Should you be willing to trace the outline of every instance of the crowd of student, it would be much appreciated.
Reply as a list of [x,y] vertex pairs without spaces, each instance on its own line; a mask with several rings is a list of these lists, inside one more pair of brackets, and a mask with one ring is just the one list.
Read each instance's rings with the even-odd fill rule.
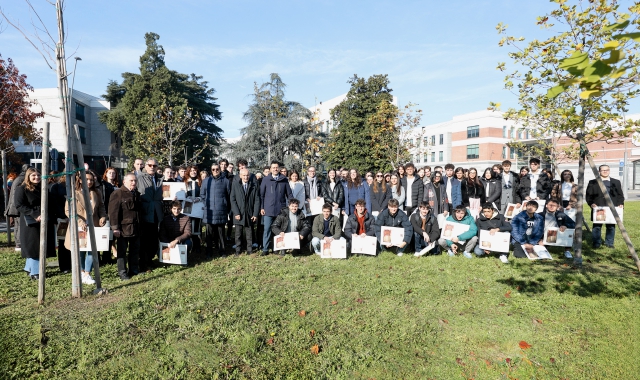
[[[562,171],[560,180],[555,180],[553,172],[541,168],[538,158],[533,158],[518,173],[511,171],[511,161],[505,161],[479,172],[474,168],[466,169],[452,165],[417,168],[411,163],[399,167],[392,173],[368,172],[363,175],[355,169],[330,169],[323,180],[317,177],[315,167],[308,167],[305,176],[274,161],[261,172],[251,173],[245,159],[237,160],[237,175],[231,163],[224,159],[203,170],[196,166],[159,169],[156,159],[135,159],[133,172],[126,174],[121,183],[116,169],[108,167],[100,179],[91,169],[76,173],[74,196],[67,198],[65,176],[49,178],[49,206],[47,256],[56,256],[54,224],[69,217],[68,198],[75,200],[79,229],[87,229],[85,204],[80,183],[81,175],[87,176],[94,226],[110,226],[113,233],[112,250],[102,254],[101,262],[112,263],[114,256],[120,278],[126,280],[159,264],[152,260],[159,252],[158,242],[168,243],[172,247],[182,243],[190,248],[190,255],[225,256],[230,247],[236,255],[258,251],[264,256],[270,252],[274,236],[296,231],[301,241],[300,247],[319,253],[323,242],[344,238],[349,243],[360,237],[376,236],[381,248],[394,251],[400,257],[408,249],[413,249],[416,256],[446,252],[449,256],[461,255],[468,258],[492,254],[478,245],[479,232],[510,232],[514,258],[527,257],[524,251],[536,245],[542,245],[544,230],[550,228],[575,228],[575,221],[564,212],[576,207],[577,186],[570,170]],[[14,179],[6,215],[15,219],[16,247],[26,259],[25,270],[33,279],[38,278],[38,264],[40,217],[40,172],[25,165],[22,172]],[[192,218],[182,213],[182,203],[178,201],[163,201],[162,183],[177,181],[185,183],[187,200],[204,205],[203,218]],[[620,182],[609,176],[609,166],[601,165],[600,175],[615,205],[622,208],[624,200]],[[57,253],[61,272],[71,271],[69,231],[64,238],[60,238]],[[591,207],[606,206],[604,195],[593,179],[587,186],[585,200]],[[398,227],[404,229],[404,240],[394,247],[380,237],[382,227]],[[81,251],[82,283],[91,284],[92,254]],[[464,224],[469,228],[455,237],[440,233],[443,221]],[[324,201],[321,214],[313,215],[304,212],[305,205],[321,197]],[[504,215],[509,203],[518,207],[526,201],[525,209],[508,221]],[[602,245],[601,224],[594,224],[592,244],[596,249]],[[615,225],[607,223],[604,245],[613,248]],[[498,254],[501,261],[508,264],[508,253]],[[571,259],[571,246],[566,246],[564,256]],[[537,209],[544,202],[543,211]]]

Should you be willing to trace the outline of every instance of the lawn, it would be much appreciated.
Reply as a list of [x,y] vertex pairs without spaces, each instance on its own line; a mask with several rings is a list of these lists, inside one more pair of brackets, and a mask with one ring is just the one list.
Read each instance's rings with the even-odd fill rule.
[[[103,284],[110,292],[103,296],[92,296],[93,286],[84,287],[85,298],[70,299],[70,276],[59,274],[55,268],[48,269],[46,306],[37,306],[37,285],[22,272],[23,260],[11,249],[0,250],[0,378],[201,379],[219,378],[368,379],[511,379],[638,379],[640,336],[637,318],[640,307],[640,277],[618,232],[615,249],[586,250],[584,268],[576,269],[555,250],[555,261],[535,262],[520,259],[505,266],[496,258],[430,257],[396,256],[386,251],[378,257],[355,257],[344,260],[323,260],[315,256],[230,257],[201,263],[194,266],[160,268],[126,282],[119,281],[114,264],[103,267]],[[640,202],[627,203],[627,227],[636,246],[640,246],[640,222],[631,215],[640,215]]]

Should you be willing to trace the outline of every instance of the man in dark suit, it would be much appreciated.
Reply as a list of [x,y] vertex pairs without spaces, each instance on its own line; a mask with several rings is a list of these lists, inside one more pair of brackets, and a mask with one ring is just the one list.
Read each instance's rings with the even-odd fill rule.
[[152,261],[158,250],[158,230],[159,224],[164,218],[163,206],[162,183],[163,183],[162,176],[156,173],[158,165],[154,158],[150,158],[146,160],[145,171],[137,176],[137,188],[140,194],[140,198],[142,205],[140,212],[140,236],[144,240],[140,242],[141,247],[140,252],[140,270],[145,271],[152,268]]
[[[134,173],[128,173],[123,180],[123,186],[115,190],[111,195],[108,212],[112,231],[115,239],[117,237],[117,269],[121,280],[129,280],[129,276],[138,273],[138,266],[140,242],[139,213],[141,208],[140,195],[136,187],[137,179]],[[129,273],[125,259],[127,256],[127,247],[129,251],[128,261]],[[152,242],[155,247],[157,242]]]
[[[610,169],[608,165],[601,165],[599,168],[599,174],[612,200],[615,207],[624,207],[624,196],[620,181],[610,177]],[[592,210],[599,206],[607,206],[605,197],[598,184],[596,179],[589,181],[586,191],[585,201],[591,206]],[[613,248],[615,235],[615,224],[606,224],[605,242],[605,246]],[[603,224],[594,224],[592,231],[593,238],[592,243],[594,248],[599,248],[602,244],[601,229]]]
[[251,255],[253,246],[252,243],[252,234],[254,225],[258,218],[260,213],[260,201],[259,190],[256,182],[250,180],[249,169],[243,168],[239,173],[240,182],[235,182],[231,189],[231,207],[233,218],[233,222],[235,225],[235,256],[240,255],[242,244],[242,235],[244,234],[246,239],[247,253]]

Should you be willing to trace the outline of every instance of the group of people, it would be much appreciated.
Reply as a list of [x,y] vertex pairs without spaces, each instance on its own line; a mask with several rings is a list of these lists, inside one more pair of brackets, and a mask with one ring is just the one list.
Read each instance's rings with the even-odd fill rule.
[[[543,243],[544,230],[553,227],[561,229],[575,228],[575,222],[564,212],[576,207],[577,186],[570,170],[562,171],[560,180],[554,180],[553,172],[540,168],[540,160],[533,158],[518,173],[511,171],[511,162],[507,160],[485,169],[480,176],[475,168],[466,169],[452,165],[417,168],[411,163],[399,167],[393,173],[369,172],[363,176],[355,169],[330,169],[323,180],[318,178],[315,167],[308,167],[303,179],[298,171],[285,168],[280,162],[273,161],[260,172],[251,173],[246,160],[239,158],[235,175],[233,165],[224,159],[211,165],[210,172],[195,166],[159,168],[155,158],[135,159],[133,171],[120,180],[116,168],[107,168],[101,178],[89,169],[77,173],[74,198],[79,228],[87,230],[87,213],[79,177],[85,174],[89,190],[94,226],[110,226],[113,233],[112,251],[102,253],[102,261],[109,263],[114,255],[119,277],[125,280],[158,264],[153,260],[159,250],[159,241],[173,247],[179,244],[186,245],[192,254],[205,254],[207,258],[226,255],[230,247],[237,256],[243,252],[269,255],[274,236],[292,232],[298,232],[300,247],[320,254],[321,244],[344,238],[349,246],[354,239],[367,236],[376,236],[380,249],[394,250],[399,257],[408,249],[414,249],[416,256],[445,252],[452,256],[460,254],[468,258],[490,254],[490,250],[478,245],[479,232],[510,232],[515,258],[526,257],[525,250]],[[38,278],[38,262],[40,211],[40,174],[36,169],[25,166],[14,182],[6,215],[15,217],[17,246],[26,260],[25,270],[33,278]],[[50,202],[48,255],[55,255],[55,223],[70,216],[64,179],[52,173],[49,179]],[[163,201],[162,183],[184,181],[187,200],[204,208],[202,219],[183,215],[181,201]],[[624,199],[620,181],[609,177],[609,166],[601,165],[600,175],[615,206],[623,207]],[[70,271],[70,235],[68,231],[58,244],[60,271]],[[586,202],[594,208],[606,205],[603,192],[593,179],[586,188]],[[404,229],[403,241],[393,246],[380,235],[384,226]],[[83,283],[91,284],[92,255],[82,252],[81,262]],[[455,236],[441,232],[443,222],[466,224],[464,232]],[[525,208],[510,221],[504,217],[508,204],[519,206],[526,202]],[[592,244],[595,249],[602,245],[601,225],[594,223]],[[323,199],[322,212],[314,216],[307,210],[311,201]],[[615,225],[607,224],[604,245],[613,247]],[[571,259],[571,246],[566,246],[564,256]],[[503,262],[508,262],[508,252],[498,255]],[[537,210],[544,201],[544,211]]]

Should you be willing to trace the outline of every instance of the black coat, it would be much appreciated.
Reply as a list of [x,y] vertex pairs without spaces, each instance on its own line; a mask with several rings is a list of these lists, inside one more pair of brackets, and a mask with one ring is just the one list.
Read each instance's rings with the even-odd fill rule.
[[49,203],[55,207],[55,218],[66,219],[67,217],[65,212],[66,196],[66,184],[58,182],[52,185],[50,189],[49,199]]
[[500,204],[502,192],[502,184],[500,178],[487,180],[483,178],[481,180],[485,188],[485,195],[487,195],[486,190],[488,186],[489,188],[488,196],[486,196],[486,202],[491,203],[498,202],[494,204],[496,207],[500,207]]
[[413,232],[418,234],[422,236],[423,232],[427,233],[431,242],[437,241],[440,236],[440,228],[436,217],[430,212],[426,215],[427,220],[425,224],[425,228],[422,230],[422,222],[420,212],[416,212],[410,216],[410,221],[413,228]]
[[490,218],[486,218],[484,214],[480,213],[476,221],[476,223],[478,230],[478,236],[481,230],[489,230],[497,228],[499,229],[499,232],[511,232],[512,228],[511,224],[505,220],[504,215],[500,214],[498,210],[494,209],[494,215]]
[[140,221],[139,214],[142,207],[139,193],[136,189],[132,192],[123,186],[114,191],[110,200],[108,213],[112,231],[120,230],[123,237],[134,237],[138,235],[139,231],[139,225]]
[[[314,177],[317,196],[322,198],[322,181],[321,181],[316,177]],[[303,182],[305,190],[305,197],[306,199],[310,199],[310,185],[307,178],[306,178],[301,182]]]
[[[30,227],[26,222],[25,217],[27,215],[34,219],[41,215],[41,191],[39,183],[33,191],[27,190],[25,186],[20,186],[14,187],[15,199],[15,206],[20,215],[20,234],[21,256],[24,258],[38,259],[40,247],[40,222]],[[54,225],[56,221],[55,214],[55,206],[49,201],[49,216],[47,222],[47,248],[46,257],[52,257],[56,256],[55,243],[56,238]]]
[[[548,176],[544,173],[540,173],[538,180],[536,184],[536,192],[538,199],[543,200],[547,200],[552,188],[552,183]],[[521,203],[530,195],[531,185],[531,180],[530,175],[526,175],[528,176],[520,177],[516,192],[516,203]]]
[[[605,198],[596,180],[589,180],[586,191],[585,200],[588,205],[596,204],[598,206],[607,206]],[[624,205],[624,195],[622,190],[620,181],[614,178],[610,178],[610,196],[613,202],[614,206]]]
[[380,186],[377,193],[373,190],[373,186],[371,186],[370,196],[371,206],[371,212],[380,212],[388,207],[388,200],[392,199],[391,191],[391,187],[387,185],[384,192]]
[[[357,234],[358,226],[356,214],[354,211],[348,218],[346,222],[344,230],[344,234],[347,239],[352,239],[353,234]],[[367,210],[365,217],[365,222],[364,220],[366,235],[369,236],[375,236],[374,219]]]
[[[287,228],[289,224],[289,207],[284,207],[274,221],[271,226],[271,228],[273,235],[278,235],[282,232],[286,232]],[[297,220],[297,230],[300,235],[306,238],[311,232],[311,225],[300,208],[296,214]]]
[[[418,177],[419,176],[414,176],[415,179],[412,184],[411,189],[411,201],[412,207],[417,207],[423,199],[424,195],[424,185],[423,180]],[[405,190],[406,194],[408,194],[407,181],[406,177],[402,177],[400,181]],[[408,199],[405,199],[405,207],[407,204]]]
[[117,188],[117,187],[110,183],[106,181],[103,181],[103,187],[104,201],[105,209],[108,210],[108,207],[111,195]]
[[333,192],[331,189],[329,180],[322,183],[322,196],[326,203],[337,203],[340,208],[344,208],[344,187],[339,179],[337,180],[334,187]]
[[486,199],[484,187],[480,181],[479,185],[474,183],[473,186],[469,186],[467,180],[463,180],[461,183],[462,203],[465,207],[469,207],[470,203],[469,198],[479,198],[481,205],[485,203]]
[[[235,182],[232,187],[230,200],[233,217],[233,223],[237,225],[249,226],[253,225],[250,221],[251,217],[259,217],[260,209],[260,201],[259,190],[257,183],[249,181],[247,184],[247,192],[245,193],[242,183]],[[240,215],[240,220],[238,220],[234,217]]]

